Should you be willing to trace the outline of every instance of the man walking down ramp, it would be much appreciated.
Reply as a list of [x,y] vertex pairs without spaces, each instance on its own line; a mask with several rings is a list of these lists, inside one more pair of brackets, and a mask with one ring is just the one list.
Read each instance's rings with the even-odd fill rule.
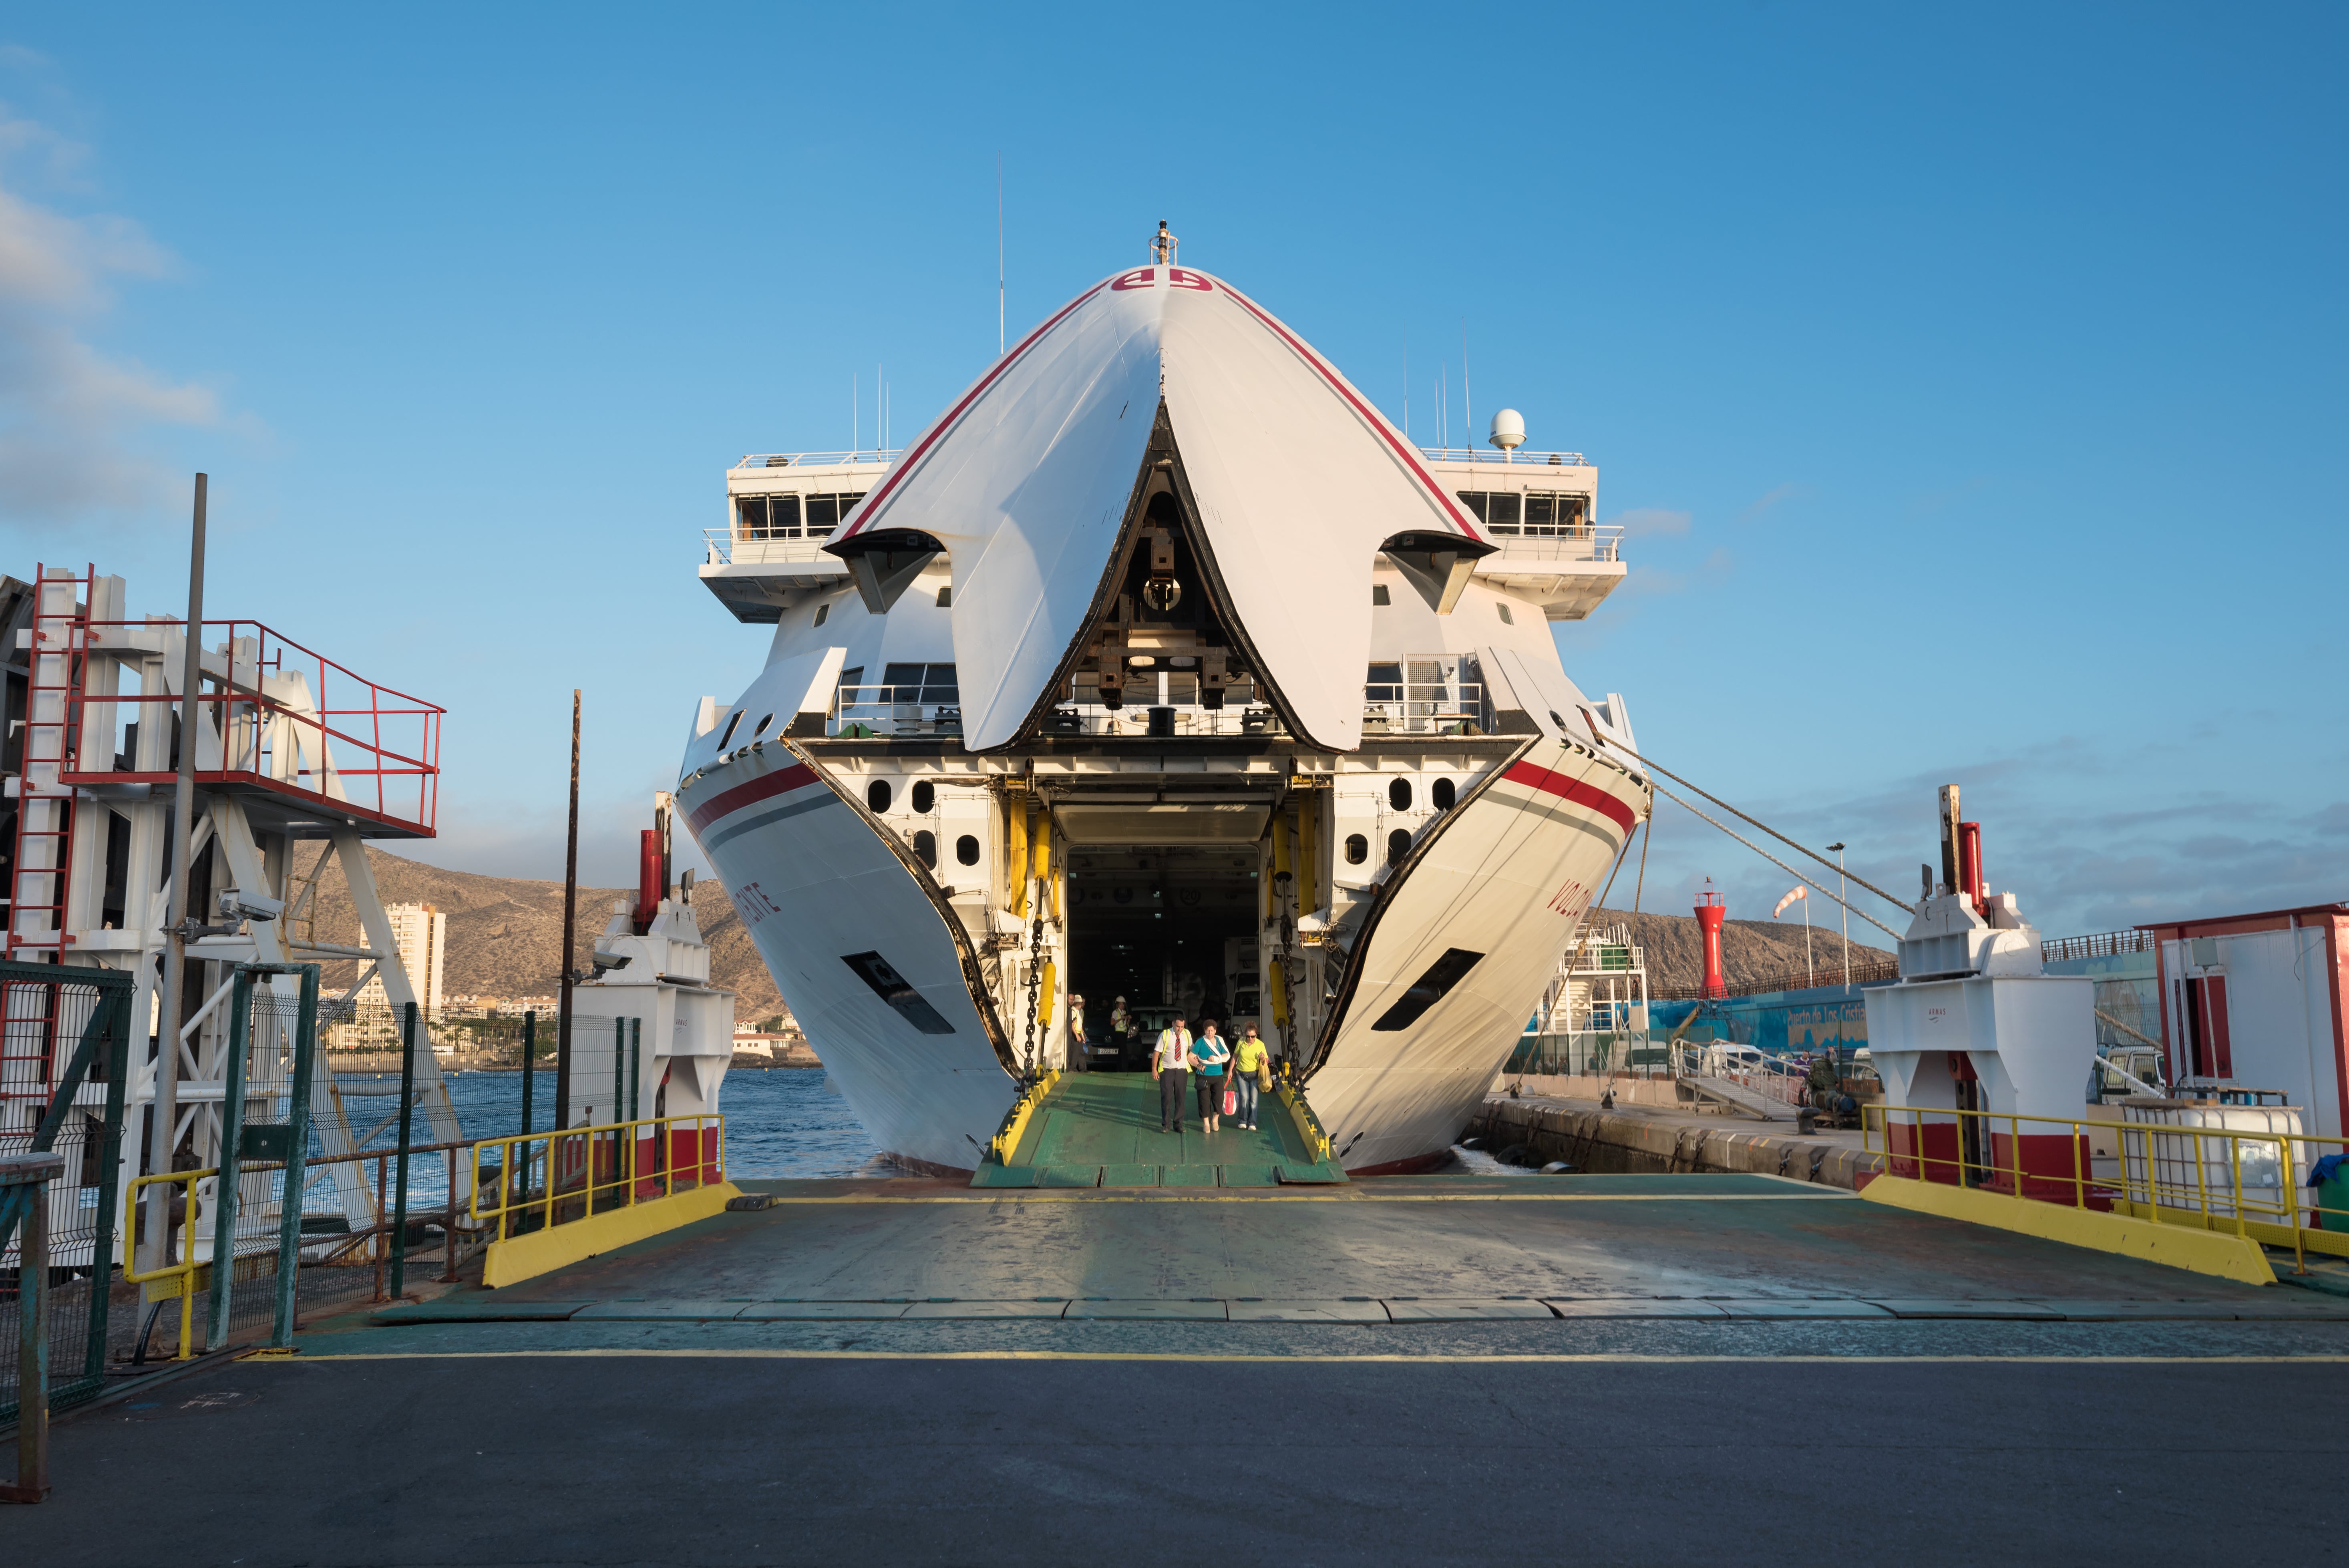
[[1183,1129],[1184,1106],[1189,1091],[1193,1041],[1183,1017],[1177,1015],[1159,1036],[1151,1068],[1161,1092],[1162,1131],[1179,1133]]

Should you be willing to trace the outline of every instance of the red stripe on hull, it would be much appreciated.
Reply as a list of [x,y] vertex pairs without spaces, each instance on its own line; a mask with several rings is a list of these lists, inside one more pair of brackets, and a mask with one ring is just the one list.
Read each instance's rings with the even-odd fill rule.
[[1364,404],[1319,356],[1263,310],[1226,282],[1223,291],[1281,339],[1340,397],[1407,467],[1466,538],[1482,542],[1483,538],[1460,507],[1423,468],[1418,454],[1402,442],[1387,423]]
[[1454,1158],[1447,1148],[1429,1153],[1347,1171],[1349,1178],[1360,1178],[1424,1173],[1443,1167]]
[[1097,283],[1042,324],[983,377],[912,451],[905,454],[866,501],[860,515],[840,531],[838,538],[844,540],[856,534],[882,510],[896,485],[920,460],[930,448],[952,428],[970,405],[998,381],[1039,340],[1075,309],[1100,292],[1105,284]]
[[817,782],[813,770],[806,764],[796,764],[789,768],[746,781],[715,794],[692,810],[688,820],[696,834],[717,820],[760,800]]
[[1637,817],[1632,808],[1606,790],[1552,771],[1527,761],[1518,761],[1505,772],[1504,779],[1548,793],[1599,811],[1619,824],[1628,833],[1636,826]]

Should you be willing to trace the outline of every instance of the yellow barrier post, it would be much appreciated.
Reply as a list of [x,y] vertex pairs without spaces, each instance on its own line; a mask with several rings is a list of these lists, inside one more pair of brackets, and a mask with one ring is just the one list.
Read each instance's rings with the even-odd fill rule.
[[181,1302],[177,1360],[192,1357],[192,1314],[197,1265],[193,1253],[195,1189],[197,1181],[217,1174],[217,1169],[157,1173],[134,1178],[125,1193],[125,1237],[135,1236],[137,1205],[143,1187],[177,1181],[183,1185],[182,1233],[187,1255],[176,1264],[169,1262],[172,1250],[168,1202],[160,1205],[167,1233],[158,1252],[165,1261],[162,1266],[140,1273],[130,1260],[136,1249],[125,1248],[124,1282],[138,1284],[168,1278],[175,1280],[174,1291]]

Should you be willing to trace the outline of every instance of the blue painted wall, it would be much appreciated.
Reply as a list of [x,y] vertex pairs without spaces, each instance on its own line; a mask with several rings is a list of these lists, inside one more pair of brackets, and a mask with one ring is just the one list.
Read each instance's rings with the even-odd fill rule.
[[[1804,1053],[1832,1046],[1845,1053],[1868,1046],[1863,987],[1835,985],[1723,998],[1713,1016],[1694,1026],[1688,1037],[1722,1039],[1774,1052]],[[1692,1000],[1650,1004],[1651,1031],[1658,1039],[1667,1036],[1702,1004]]]

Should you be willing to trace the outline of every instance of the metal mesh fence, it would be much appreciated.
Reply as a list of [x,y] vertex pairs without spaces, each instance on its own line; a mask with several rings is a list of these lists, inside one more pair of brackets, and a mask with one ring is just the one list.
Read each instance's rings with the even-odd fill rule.
[[[62,1089],[70,1090],[47,1147],[65,1157],[65,1171],[47,1189],[49,1401],[54,1409],[93,1396],[103,1384],[107,1321],[112,1299],[91,1281],[104,1278],[119,1222],[111,1212],[116,1172],[112,1158],[120,1134],[120,1097],[109,1094],[119,1068],[126,984],[109,985],[93,975],[45,965],[0,965],[0,1154],[32,1151]],[[0,1236],[0,1421],[13,1420],[20,1397],[16,1350],[21,1333],[22,1236]],[[88,1047],[87,1071],[74,1075],[75,1060]]]
[[1506,1073],[1540,1075],[1601,1075],[1665,1068],[1670,1054],[1661,1037],[1652,1037],[1647,1030],[1630,1031],[1583,1031],[1523,1035],[1503,1069]]

